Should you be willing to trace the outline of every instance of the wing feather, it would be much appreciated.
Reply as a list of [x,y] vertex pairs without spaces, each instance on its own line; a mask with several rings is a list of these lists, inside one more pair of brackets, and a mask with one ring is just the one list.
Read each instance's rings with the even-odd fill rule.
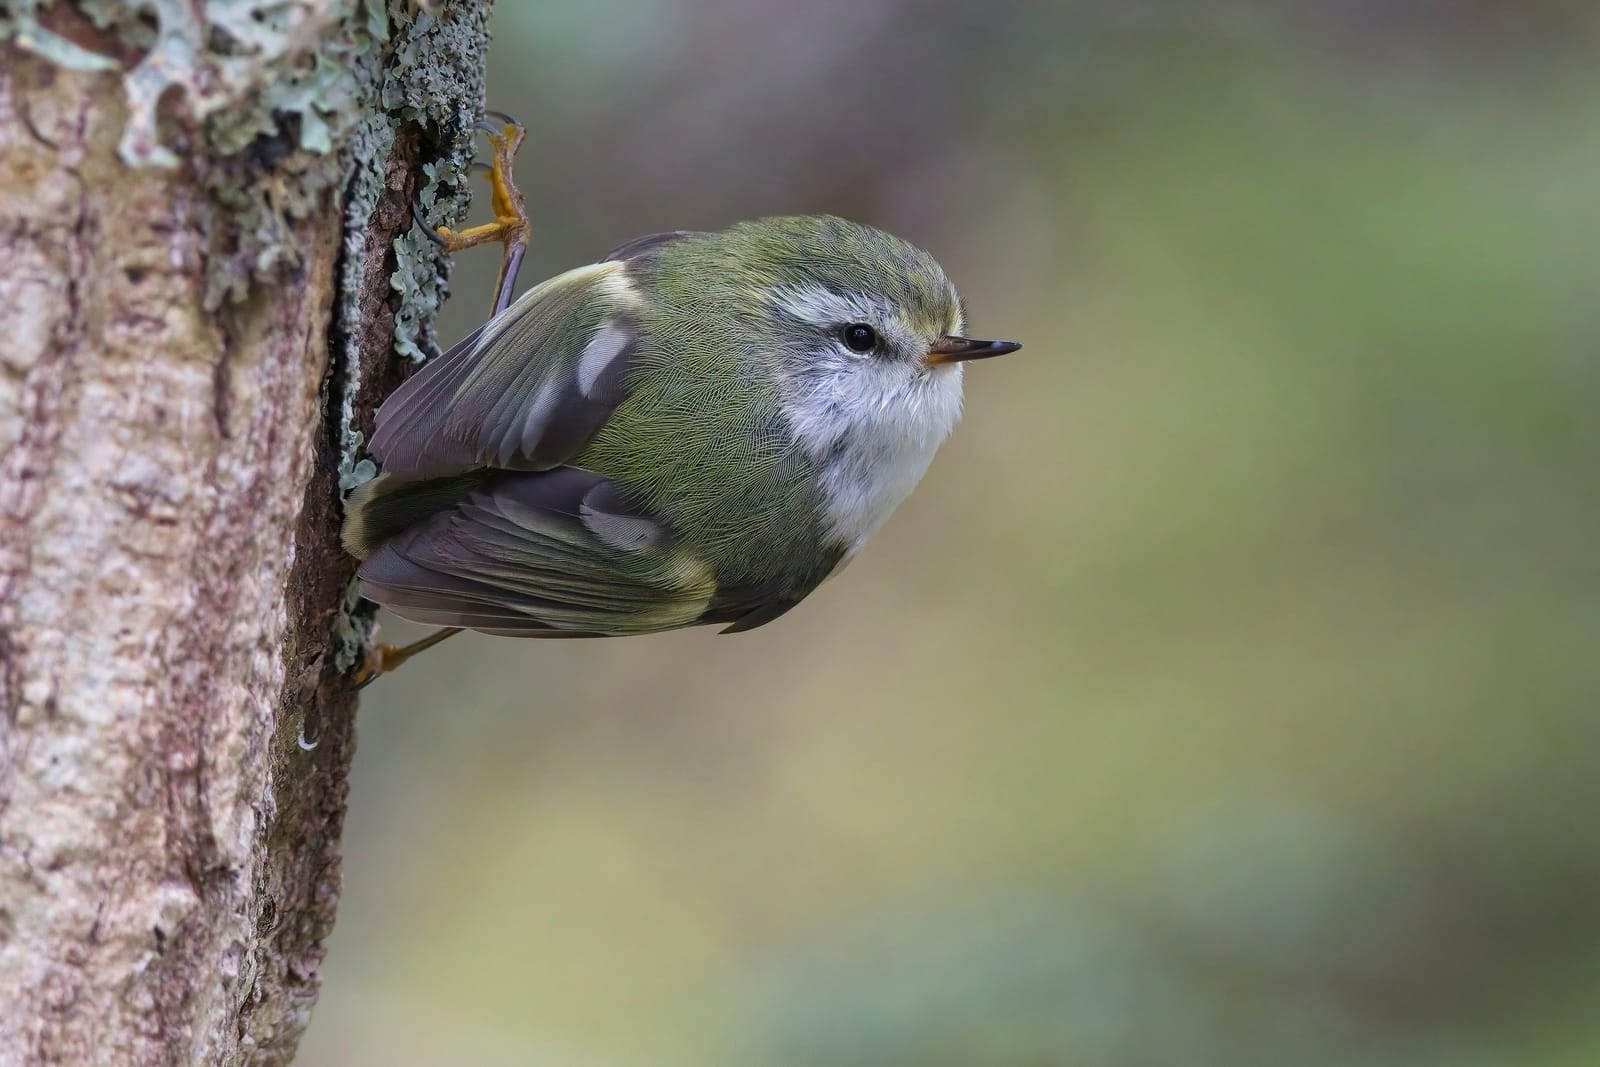
[[688,238],[709,236],[701,231],[678,230],[658,233],[636,238],[614,248],[602,257],[601,261],[635,261],[652,254],[664,245]]
[[634,358],[637,298],[628,279],[625,262],[605,262],[571,271],[532,289],[508,309],[423,368],[381,405],[369,449],[387,473],[409,480],[486,467],[513,470],[544,470],[559,466],[579,453],[625,397],[626,373]]
[[[664,245],[701,235],[675,231],[638,239],[610,252],[602,261],[546,281],[414,375],[379,408],[370,449],[385,475],[355,507],[355,554],[368,553],[359,571],[363,595],[415,621],[513,636],[588,637],[652,632],[705,622],[730,624],[725,633],[755,628],[786,612],[810,589],[804,582],[768,588],[762,582],[720,590],[709,563],[677,542],[667,520],[635,505],[617,485],[602,475],[570,467],[626,397],[629,373],[636,357],[639,301],[629,276],[629,266],[646,265]],[[417,518],[397,526],[389,512]]]
[[[680,546],[658,520],[630,504],[612,482],[592,472],[566,467],[546,472],[499,474],[453,507],[433,515],[383,544],[359,569],[362,594],[416,621],[525,636],[590,636],[653,632],[697,623],[716,596],[716,583],[707,564]],[[618,522],[628,523],[636,535],[650,526],[649,535],[621,547],[604,533]]]

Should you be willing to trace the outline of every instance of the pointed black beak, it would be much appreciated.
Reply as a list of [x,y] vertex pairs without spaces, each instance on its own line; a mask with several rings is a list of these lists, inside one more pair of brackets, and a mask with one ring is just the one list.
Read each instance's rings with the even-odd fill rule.
[[978,340],[957,336],[944,336],[932,347],[924,358],[924,365],[935,366],[951,363],[990,358],[1015,352],[1023,346],[1019,342]]

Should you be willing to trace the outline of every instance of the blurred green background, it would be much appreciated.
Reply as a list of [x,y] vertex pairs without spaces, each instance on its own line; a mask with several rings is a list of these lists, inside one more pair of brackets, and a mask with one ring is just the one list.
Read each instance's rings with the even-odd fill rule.
[[[754,632],[559,644],[464,636],[370,691],[361,716],[343,901],[304,1065],[645,1067],[1451,1065],[1600,1064],[1600,220],[1600,11],[1588,0],[976,3],[953,0],[501,0],[489,97],[531,127],[520,173],[537,228],[524,283],[584,262],[632,235],[772,213],[831,211],[888,228],[934,251],[968,298],[975,332],[1025,340],[1024,354],[969,370],[967,417],[919,491],[846,573],[776,625]],[[494,264],[486,253],[462,258],[442,336],[453,341],[482,317]]]

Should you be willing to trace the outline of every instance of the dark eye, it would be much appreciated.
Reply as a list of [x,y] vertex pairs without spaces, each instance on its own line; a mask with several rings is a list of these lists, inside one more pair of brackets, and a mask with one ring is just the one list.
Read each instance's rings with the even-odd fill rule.
[[877,347],[879,340],[877,332],[870,326],[861,323],[847,325],[843,328],[841,336],[846,346],[856,353],[865,354]]

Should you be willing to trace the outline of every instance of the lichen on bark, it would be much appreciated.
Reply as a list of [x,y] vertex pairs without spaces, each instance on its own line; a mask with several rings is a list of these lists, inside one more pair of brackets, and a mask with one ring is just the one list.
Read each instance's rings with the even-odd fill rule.
[[431,349],[428,318],[444,295],[446,268],[431,244],[411,239],[410,199],[420,194],[446,221],[459,215],[481,97],[487,0],[418,6],[401,0],[0,0],[0,337],[0,689],[0,1010],[0,1063],[286,1063],[307,1021],[339,886],[339,844],[355,699],[332,665],[359,655],[365,629],[345,613],[351,566],[337,546],[340,481],[349,482],[372,409],[397,377],[395,352]]

